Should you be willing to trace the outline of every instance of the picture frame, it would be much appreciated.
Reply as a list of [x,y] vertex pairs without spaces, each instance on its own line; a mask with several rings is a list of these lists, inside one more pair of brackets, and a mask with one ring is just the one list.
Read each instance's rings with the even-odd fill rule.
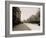
[[[44,26],[44,21],[45,21],[45,6],[44,3],[36,3],[36,2],[19,2],[19,1],[5,1],[5,37],[18,37],[18,36],[34,36],[34,35],[44,35],[45,34],[45,29],[44,28],[46,27]],[[32,7],[36,7],[42,9],[40,10],[40,13],[42,16],[41,17],[42,20],[41,20],[41,24],[40,24],[41,25],[40,28],[43,29],[38,32],[37,31],[32,31],[32,32],[31,31],[16,31],[16,32],[15,31],[14,32],[11,32],[11,30],[10,29],[12,29],[12,11],[11,8],[16,6],[16,7],[31,7],[32,8]],[[33,5],[31,6],[31,5]],[[41,7],[41,8],[40,7]],[[41,11],[42,10],[42,11]]]

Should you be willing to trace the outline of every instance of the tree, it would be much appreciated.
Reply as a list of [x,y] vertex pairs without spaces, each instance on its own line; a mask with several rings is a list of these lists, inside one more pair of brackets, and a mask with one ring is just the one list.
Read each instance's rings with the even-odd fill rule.
[[19,7],[13,7],[12,10],[13,17],[12,15],[13,19],[13,26],[17,25],[17,24],[21,23],[20,19],[21,15],[21,11],[20,11]]
[[40,24],[40,11],[37,11],[39,12],[35,15],[32,15],[31,17],[27,19],[27,22],[31,23],[35,23]]

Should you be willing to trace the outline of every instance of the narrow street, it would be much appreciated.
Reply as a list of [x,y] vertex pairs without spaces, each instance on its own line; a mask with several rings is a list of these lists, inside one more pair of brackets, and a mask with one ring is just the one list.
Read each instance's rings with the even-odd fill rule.
[[14,31],[19,31],[30,30],[40,30],[40,26],[37,25],[39,24],[34,24],[28,23],[25,23],[21,24],[14,26]]
[[24,23],[26,26],[32,30],[40,30],[40,26],[37,24],[25,23]]

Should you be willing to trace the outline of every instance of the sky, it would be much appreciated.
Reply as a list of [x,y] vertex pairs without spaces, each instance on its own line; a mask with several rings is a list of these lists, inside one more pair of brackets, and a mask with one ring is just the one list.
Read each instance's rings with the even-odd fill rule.
[[33,15],[35,15],[39,10],[39,8],[31,7],[20,7],[21,15],[21,21],[27,20],[27,19]]

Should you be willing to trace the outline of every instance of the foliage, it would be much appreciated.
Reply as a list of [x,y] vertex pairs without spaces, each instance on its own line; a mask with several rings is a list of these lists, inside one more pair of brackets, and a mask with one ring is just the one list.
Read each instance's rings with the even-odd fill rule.
[[21,14],[20,16],[21,12],[19,8],[20,7],[14,7],[12,8],[13,20],[13,26],[17,25],[17,24],[21,23],[20,20]]
[[25,21],[28,23],[36,23],[40,24],[40,10],[36,15],[33,15]]

